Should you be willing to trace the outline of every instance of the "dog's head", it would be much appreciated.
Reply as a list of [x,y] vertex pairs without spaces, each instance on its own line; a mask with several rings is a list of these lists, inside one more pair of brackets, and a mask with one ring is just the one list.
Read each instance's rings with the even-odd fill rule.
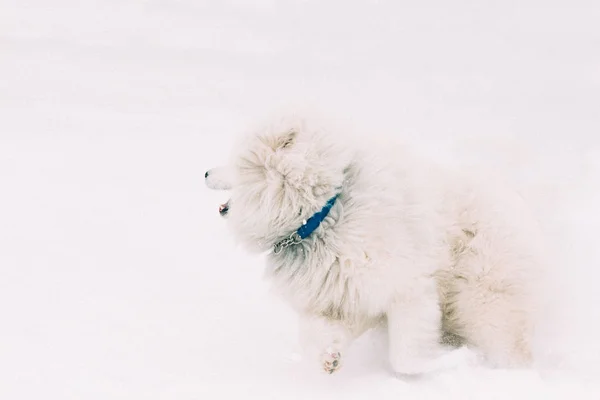
[[331,197],[341,190],[344,179],[344,171],[350,161],[351,156],[345,149],[344,143],[324,130],[298,118],[287,118],[268,125],[251,133],[238,143],[230,166],[211,169],[205,175],[206,183],[209,188],[231,190],[230,200],[220,207],[220,213],[228,220],[238,240],[250,250],[266,251],[278,241],[298,229],[304,221],[320,210]]

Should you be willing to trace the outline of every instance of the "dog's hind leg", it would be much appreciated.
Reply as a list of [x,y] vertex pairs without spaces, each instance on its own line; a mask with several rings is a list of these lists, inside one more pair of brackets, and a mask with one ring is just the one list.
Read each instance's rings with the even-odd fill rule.
[[531,339],[532,333],[532,321],[526,306],[527,302],[518,293],[518,289],[514,289],[508,284],[504,286],[496,281],[482,278],[477,285],[465,287],[455,298],[455,308],[456,320],[454,328],[460,335],[466,339],[467,345],[472,346],[479,350],[490,366],[502,368],[525,367],[529,366],[532,361]]
[[532,342],[534,327],[535,296],[534,285],[536,275],[532,273],[537,269],[535,258],[511,243],[505,244],[502,251],[489,251],[499,246],[483,235],[476,241],[471,242],[469,251],[462,255],[455,268],[463,278],[454,281],[446,305],[448,326],[452,332],[464,338],[467,345],[475,348],[481,352],[485,359],[491,366],[501,368],[526,367],[532,364]]

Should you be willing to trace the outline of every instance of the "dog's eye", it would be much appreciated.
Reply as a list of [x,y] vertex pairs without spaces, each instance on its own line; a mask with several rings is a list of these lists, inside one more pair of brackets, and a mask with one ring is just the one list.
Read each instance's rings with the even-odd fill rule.
[[298,216],[301,216],[303,211],[302,207],[300,207],[298,212]]

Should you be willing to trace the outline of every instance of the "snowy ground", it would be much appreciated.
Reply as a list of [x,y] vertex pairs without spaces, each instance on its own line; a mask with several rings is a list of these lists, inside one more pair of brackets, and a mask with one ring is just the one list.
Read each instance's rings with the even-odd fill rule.
[[[484,6],[482,2],[432,0],[406,5],[391,1],[203,1],[195,0],[0,1],[0,399],[226,399],[534,399],[600,399],[600,291],[596,290],[600,274],[600,212],[600,7],[597,1],[506,1]],[[224,197],[203,187],[203,171],[224,161],[232,135],[276,106],[307,100],[369,134],[398,135],[418,140],[437,158],[456,152],[449,162],[483,162],[488,167],[507,171],[532,199],[549,231],[562,279],[557,280],[557,320],[539,344],[548,356],[535,371],[492,371],[471,363],[458,351],[456,367],[422,382],[405,382],[389,376],[385,359],[385,335],[375,330],[355,344],[340,375],[325,376],[298,353],[294,314],[269,293],[260,262],[235,249],[216,208]]]

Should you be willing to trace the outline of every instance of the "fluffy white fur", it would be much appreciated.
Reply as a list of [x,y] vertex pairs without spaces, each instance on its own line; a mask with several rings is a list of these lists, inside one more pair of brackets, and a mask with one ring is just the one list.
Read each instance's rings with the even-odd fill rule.
[[543,249],[538,226],[520,196],[496,180],[470,172],[443,168],[418,157],[405,146],[388,143],[379,148],[355,141],[340,133],[294,116],[269,123],[250,133],[239,143],[229,166],[210,170],[205,181],[210,188],[232,189],[227,219],[237,239],[251,251],[262,252],[272,250],[274,244],[295,231],[337,192],[340,196],[322,225],[302,243],[285,248],[280,254],[268,253],[267,273],[275,288],[299,312],[304,340],[319,350],[323,367],[330,373],[340,367],[344,349],[366,330],[384,320],[389,332],[389,362],[394,371],[403,374],[416,374],[433,370],[441,353],[443,338],[452,337],[479,350],[490,364],[499,367],[518,367],[531,365],[537,289],[536,284],[543,271]]

